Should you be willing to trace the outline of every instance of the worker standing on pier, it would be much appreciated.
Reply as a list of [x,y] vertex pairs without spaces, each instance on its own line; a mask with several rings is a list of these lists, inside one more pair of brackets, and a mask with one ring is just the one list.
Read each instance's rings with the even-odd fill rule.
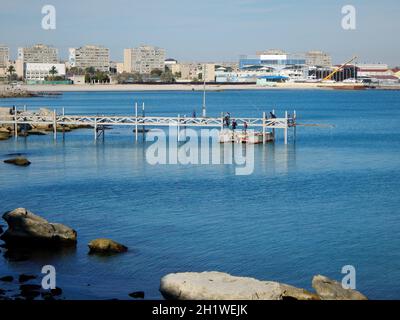
[[244,133],[246,134],[248,126],[247,122],[245,121],[243,125],[244,127]]

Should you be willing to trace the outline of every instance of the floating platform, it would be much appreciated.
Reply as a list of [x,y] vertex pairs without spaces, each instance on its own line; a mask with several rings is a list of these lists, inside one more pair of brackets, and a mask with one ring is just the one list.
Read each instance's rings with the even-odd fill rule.
[[224,129],[220,134],[220,143],[242,143],[257,144],[261,144],[267,142],[274,142],[274,136],[272,132],[264,132],[266,133],[251,131],[234,130],[228,129]]

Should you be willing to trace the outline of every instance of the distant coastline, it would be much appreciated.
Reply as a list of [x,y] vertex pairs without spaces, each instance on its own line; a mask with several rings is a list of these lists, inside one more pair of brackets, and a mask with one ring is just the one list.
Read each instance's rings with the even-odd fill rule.
[[[14,98],[19,96],[24,97],[23,92],[28,93],[24,96],[35,96],[39,93],[72,92],[103,92],[146,91],[203,91],[203,85],[195,84],[86,84],[82,85],[20,85],[18,88],[19,94],[10,94],[8,97],[5,93],[6,85],[0,86],[0,98]],[[353,84],[314,83],[278,83],[274,86],[261,86],[254,84],[207,84],[206,89],[208,91],[250,90],[332,90],[336,89],[349,90],[355,90]],[[400,90],[400,86],[389,86],[387,87],[378,87],[377,90]]]

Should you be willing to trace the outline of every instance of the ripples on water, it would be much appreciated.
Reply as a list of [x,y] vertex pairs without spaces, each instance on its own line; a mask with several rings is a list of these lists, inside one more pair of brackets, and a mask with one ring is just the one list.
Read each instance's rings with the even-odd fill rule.
[[[269,280],[275,280],[310,289],[312,276],[321,273],[339,280],[342,266],[350,264],[357,268],[357,288],[371,298],[399,298],[400,274],[399,197],[400,93],[380,91],[350,92],[328,91],[270,91],[217,92],[208,94],[208,115],[219,115],[221,111],[230,111],[233,116],[261,116],[262,111],[296,109],[301,123],[333,124],[334,128],[298,127],[297,142],[284,146],[281,139],[274,145],[255,146],[255,172],[249,176],[235,176],[233,165],[169,165],[151,166],[145,161],[143,143],[135,144],[132,129],[116,129],[106,132],[105,141],[94,143],[92,130],[79,130],[66,134],[65,141],[52,142],[52,135],[13,139],[0,142],[0,157],[3,161],[11,153],[25,153],[33,163],[29,168],[17,168],[0,163],[0,211],[4,212],[19,207],[25,207],[51,220],[70,225],[78,231],[79,243],[76,251],[61,252],[56,255],[36,254],[25,261],[0,259],[0,274],[39,273],[43,264],[55,264],[59,283],[68,298],[128,298],[128,292],[144,290],[147,298],[161,298],[158,290],[160,277],[170,272],[217,270]],[[59,98],[0,100],[0,105],[27,104],[30,109],[42,106],[65,108],[67,113],[82,114],[133,114],[133,102],[137,100],[146,102],[146,114],[161,115],[191,114],[195,106],[200,114],[201,92],[137,92],[133,93],[66,93]],[[87,255],[87,242],[96,237],[110,237],[129,246],[131,250],[126,254],[106,258]]]

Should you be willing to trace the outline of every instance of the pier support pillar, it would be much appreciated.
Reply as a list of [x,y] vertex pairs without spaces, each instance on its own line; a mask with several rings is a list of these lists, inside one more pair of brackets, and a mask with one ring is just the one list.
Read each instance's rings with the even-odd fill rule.
[[288,113],[289,112],[285,111],[285,121],[284,136],[284,144],[287,145],[288,143]]
[[18,129],[17,114],[17,106],[14,106],[14,131],[15,139],[19,138],[18,137]]
[[142,133],[143,141],[145,141],[145,127],[144,125],[145,121],[144,117],[145,119],[145,104],[143,101],[142,106],[142,110],[143,124],[142,129],[143,129]]
[[136,101],[135,106],[135,140],[137,143],[138,139],[138,104]]
[[57,118],[56,111],[54,108],[53,115],[53,137],[55,141],[57,138]]
[[266,114],[264,111],[262,117],[262,124],[263,128],[262,130],[263,130],[262,134],[263,140],[263,144],[265,144],[266,140],[265,142],[266,138]]
[[94,141],[97,141],[97,118],[95,118],[94,127]]
[[177,122],[177,142],[180,142],[180,115],[178,115]]

